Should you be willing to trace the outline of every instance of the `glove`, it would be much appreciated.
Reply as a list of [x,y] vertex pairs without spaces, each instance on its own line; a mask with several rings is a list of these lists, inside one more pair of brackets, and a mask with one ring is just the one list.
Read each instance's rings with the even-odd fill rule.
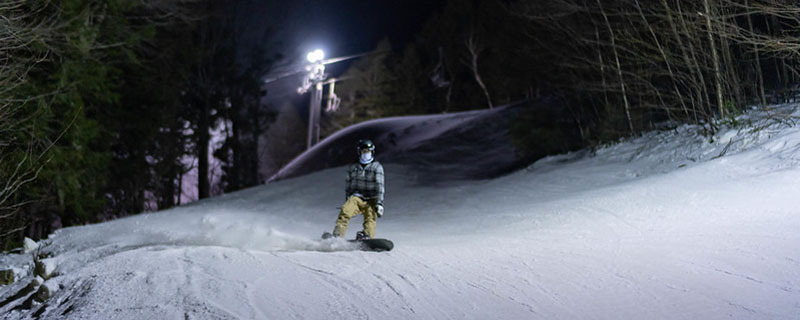
[[383,205],[377,205],[377,217],[380,218],[382,217],[384,212],[384,208]]

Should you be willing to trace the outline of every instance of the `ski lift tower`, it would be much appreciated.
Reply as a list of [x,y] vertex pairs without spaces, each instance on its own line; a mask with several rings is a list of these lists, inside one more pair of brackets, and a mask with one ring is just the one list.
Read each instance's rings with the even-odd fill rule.
[[322,98],[324,85],[331,83],[326,111],[330,112],[335,111],[338,107],[340,100],[333,92],[333,87],[336,79],[325,81],[327,76],[325,73],[325,64],[330,62],[324,60],[324,52],[318,49],[308,53],[306,58],[310,64],[306,66],[307,75],[304,78],[302,86],[298,89],[298,93],[303,94],[311,89],[309,113],[309,122],[307,142],[307,149],[318,143],[320,135],[320,123]]
[[330,84],[325,112],[334,112],[338,110],[341,100],[334,92],[335,83],[348,78],[332,78],[326,80],[325,65],[353,59],[373,54],[372,52],[368,52],[347,56],[325,59],[323,51],[318,49],[307,54],[306,59],[310,63],[303,68],[298,68],[290,67],[289,70],[270,76],[263,80],[265,85],[297,74],[305,72],[306,74],[303,80],[302,86],[297,89],[298,94],[304,94],[310,90],[312,90],[310,97],[309,122],[307,145],[309,149],[319,141],[320,131],[321,106],[324,86]]
[[322,83],[325,79],[325,64],[323,63],[324,53],[322,50],[318,49],[308,53],[306,58],[310,64],[306,68],[307,74],[304,78],[302,87],[298,88],[298,92],[302,94],[311,89],[309,112],[308,132],[307,143],[307,149],[309,149],[318,142],[320,128],[319,123],[323,85]]

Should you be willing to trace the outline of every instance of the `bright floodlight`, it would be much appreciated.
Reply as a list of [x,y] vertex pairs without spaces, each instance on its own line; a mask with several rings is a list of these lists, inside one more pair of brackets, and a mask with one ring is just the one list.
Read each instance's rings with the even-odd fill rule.
[[312,63],[315,63],[323,60],[324,58],[324,53],[321,49],[317,49],[307,54],[307,60]]

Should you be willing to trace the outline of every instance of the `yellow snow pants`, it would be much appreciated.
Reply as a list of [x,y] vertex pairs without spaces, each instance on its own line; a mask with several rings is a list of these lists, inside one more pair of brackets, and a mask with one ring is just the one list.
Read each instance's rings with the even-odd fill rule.
[[336,224],[333,232],[335,236],[344,237],[350,220],[353,217],[359,214],[363,214],[363,229],[370,238],[374,238],[375,234],[376,221],[377,217],[377,204],[376,200],[364,200],[356,196],[351,196],[342,207],[336,222]]

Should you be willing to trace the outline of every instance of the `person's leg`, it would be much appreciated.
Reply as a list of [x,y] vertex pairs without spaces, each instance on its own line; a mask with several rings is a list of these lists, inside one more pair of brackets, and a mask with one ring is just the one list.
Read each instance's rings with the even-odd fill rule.
[[377,215],[376,206],[371,202],[367,203],[366,201],[361,211],[364,217],[363,228],[364,232],[371,238],[375,238],[375,234]]
[[357,197],[353,196],[348,199],[342,207],[338,217],[336,223],[333,233],[334,236],[341,237],[345,236],[349,221],[352,217],[359,214],[360,212],[361,203],[365,203],[366,202]]

